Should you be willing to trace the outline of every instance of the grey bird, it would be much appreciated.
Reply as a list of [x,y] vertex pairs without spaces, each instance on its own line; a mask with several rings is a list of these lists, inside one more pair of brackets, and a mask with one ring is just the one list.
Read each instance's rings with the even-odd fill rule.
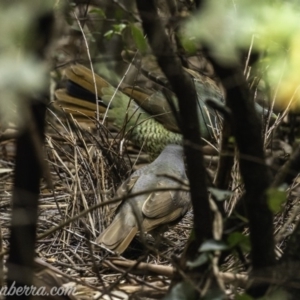
[[[125,251],[135,236],[139,231],[146,232],[155,233],[159,230],[164,230],[167,224],[174,223],[178,221],[184,216],[191,206],[190,195],[186,189],[179,190],[185,184],[182,182],[187,180],[183,157],[183,150],[182,146],[176,145],[167,145],[159,156],[150,164],[134,172],[119,188],[116,195],[117,197],[148,191],[146,193],[123,200],[118,206],[114,220],[101,234],[96,240],[97,243],[114,252],[120,254]],[[170,190],[156,191],[159,189],[168,189]]]

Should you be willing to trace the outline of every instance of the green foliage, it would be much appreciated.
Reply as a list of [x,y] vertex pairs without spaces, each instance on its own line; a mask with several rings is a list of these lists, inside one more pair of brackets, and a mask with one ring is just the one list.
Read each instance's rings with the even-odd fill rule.
[[108,39],[108,40],[112,38],[114,34],[115,34],[113,30],[111,30],[107,31],[104,35],[104,37]]
[[107,31],[104,35],[107,39],[111,39],[114,35],[123,35],[123,34],[127,28],[129,29],[130,33],[135,44],[137,48],[141,53],[145,53],[148,48],[148,45],[146,39],[145,39],[142,31],[136,24],[132,23],[127,24],[121,23],[119,24],[115,24],[113,25],[111,30]]
[[162,299],[165,300],[194,300],[198,299],[197,292],[196,294],[195,290],[190,283],[186,282],[183,282],[176,284],[171,290],[168,295],[167,295]]
[[90,15],[92,13],[98,14],[97,15],[101,17],[99,18],[104,18],[105,20],[106,16],[105,13],[102,9],[98,8],[96,8],[89,11]]
[[[183,282],[176,284],[171,290],[163,299],[164,300],[194,300],[199,299],[199,295],[198,293],[189,282],[183,281]],[[210,289],[206,292],[205,296],[200,299],[211,300],[219,300],[226,299],[226,297],[223,292],[219,289],[217,288],[213,288],[215,289]]]
[[[34,36],[32,34],[32,23],[43,13],[52,8],[52,1],[32,1],[16,1],[8,2],[0,2],[0,34],[1,38],[0,43],[0,90],[1,94],[0,105],[0,118],[18,124],[24,121],[24,112],[22,106],[26,100],[28,95],[36,94],[43,89],[46,83],[45,74],[45,67],[39,63],[30,48]],[[16,114],[16,111],[22,111],[22,116]]]
[[286,202],[286,193],[284,190],[275,188],[271,188],[267,190],[267,202],[270,209],[273,213],[278,213],[282,208],[282,204]]
[[145,39],[141,29],[134,24],[130,24],[131,33],[135,43],[138,49],[142,53],[144,53],[147,49],[148,46],[147,45],[146,39]]
[[107,39],[111,39],[114,35],[121,35],[123,31],[127,26],[126,24],[122,23],[118,24],[115,24],[113,25],[111,30],[107,31],[104,35]]
[[192,268],[196,268],[202,265],[203,265],[209,261],[209,254],[207,253],[203,253],[201,254],[193,261],[188,261],[186,265],[188,266],[186,267]]
[[123,23],[119,23],[121,24],[114,24],[113,26],[113,30],[115,34],[121,34],[123,30],[127,27],[127,25]]
[[277,51],[287,47],[293,34],[300,28],[299,19],[299,13],[293,6],[288,3],[282,3],[275,5],[266,2],[246,0],[248,1],[237,1],[234,7],[232,1],[223,1],[211,0],[206,2],[204,9],[189,22],[186,28],[186,37],[191,39],[191,36],[198,40],[202,41],[211,46],[219,60],[221,60],[224,64],[237,62],[239,49],[248,49],[253,35],[259,41],[253,45],[256,49],[261,50],[272,49]]
[[224,201],[233,194],[232,192],[225,190],[223,190],[215,188],[209,187],[208,189],[209,191],[214,197],[217,201]]
[[238,300],[254,300],[254,298],[253,298],[247,294],[239,294],[241,295],[236,295],[235,299]]
[[183,48],[191,55],[196,53],[197,51],[196,41],[195,37],[192,36],[186,37],[185,36],[183,33],[180,37],[182,44]]
[[236,142],[236,141],[234,136],[230,136],[228,142],[228,143],[233,144],[237,143]]
[[200,246],[199,251],[200,252],[216,251],[220,251],[228,249],[228,247],[224,242],[211,239],[206,241]]
[[240,246],[243,251],[248,252],[249,252],[251,248],[251,244],[248,236],[245,235],[240,232],[235,232],[231,234],[230,234],[227,239],[228,246],[231,248],[238,246]]
[[206,241],[200,246],[200,247],[198,251],[201,252],[199,256],[193,261],[189,261],[187,262],[187,266],[191,268],[195,268],[200,266],[204,264],[209,261],[210,257],[210,252],[215,251],[223,251],[228,249],[228,247],[224,242],[211,239]]
[[[205,4],[201,11],[197,14],[187,23],[182,37],[184,46],[190,51],[189,43],[192,41],[208,46],[211,50],[214,57],[221,63],[225,65],[230,65],[239,63],[240,55],[240,51],[248,51],[251,44],[254,51],[265,53],[264,59],[260,61],[260,66],[265,70],[265,77],[274,88],[272,93],[278,97],[277,104],[287,106],[290,101],[293,100],[292,107],[300,108],[300,95],[299,80],[300,58],[300,7],[298,2],[286,1],[260,1],[256,0],[232,1],[226,0],[222,1],[214,0],[208,0]],[[274,89],[278,86],[278,90]]]

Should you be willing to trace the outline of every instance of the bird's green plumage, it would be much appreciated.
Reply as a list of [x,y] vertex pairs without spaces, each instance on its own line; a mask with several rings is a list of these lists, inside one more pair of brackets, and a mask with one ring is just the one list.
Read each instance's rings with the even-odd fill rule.
[[[180,130],[173,112],[169,103],[161,91],[154,92],[132,87],[121,88],[118,90],[100,76],[91,72],[91,70],[81,65],[75,65],[68,68],[65,73],[69,81],[66,92],[59,90],[56,94],[60,103],[69,105],[72,100],[79,110],[82,109],[82,101],[77,103],[76,97],[82,97],[87,101],[94,101],[96,87],[98,96],[106,108],[105,114],[120,130],[125,129],[125,134],[139,146],[144,148],[153,157],[157,156],[167,144],[180,144],[182,141]],[[209,78],[189,69],[185,69],[193,78],[198,97],[197,107],[201,133],[202,138],[210,140],[213,135],[213,128],[217,123],[215,111],[207,106],[204,102],[208,99],[223,105],[224,99],[223,91]],[[261,114],[266,114],[266,112],[256,103],[256,110]],[[174,94],[172,100],[175,108],[178,110],[178,103]],[[70,99],[70,95],[74,97]]]
[[182,135],[178,133],[167,130],[162,124],[157,121],[148,113],[144,110],[134,101],[130,97],[119,91],[116,92],[112,86],[108,88],[102,88],[102,92],[103,96],[101,98],[105,104],[109,107],[107,114],[108,117],[114,120],[113,123],[119,128],[123,128],[124,126],[131,139],[137,144],[144,147],[146,151],[155,156],[159,154],[164,149],[167,144],[181,144],[182,140]]

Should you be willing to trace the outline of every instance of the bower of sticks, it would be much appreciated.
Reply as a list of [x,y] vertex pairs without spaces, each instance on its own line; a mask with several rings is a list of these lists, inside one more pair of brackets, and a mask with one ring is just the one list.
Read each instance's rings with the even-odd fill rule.
[[[108,131],[107,127],[99,122],[99,130],[82,128],[75,119],[69,116],[58,116],[49,111],[45,149],[47,161],[50,167],[52,179],[55,187],[55,191],[49,191],[46,187],[46,183],[41,182],[41,194],[39,206],[38,240],[36,251],[39,258],[55,268],[56,275],[76,285],[78,299],[85,299],[106,293],[115,299],[125,299],[130,296],[136,295],[137,299],[143,296],[158,298],[162,296],[167,290],[173,271],[172,262],[183,250],[192,227],[191,218],[192,211],[188,212],[181,222],[168,230],[163,236],[168,240],[160,243],[158,248],[151,236],[146,236],[148,247],[137,237],[123,256],[119,257],[98,246],[94,241],[98,234],[113,220],[109,205],[100,205],[104,202],[112,199],[119,184],[128,177],[132,171],[149,162],[147,155],[126,141],[118,140],[118,132]],[[14,139],[9,135],[14,135],[13,129],[2,136],[1,147],[1,210],[2,250],[8,246],[7,241],[9,235],[10,217],[10,204],[12,191],[15,145]],[[93,211],[82,216],[81,213],[89,208],[98,205]]]
[[[101,231],[109,225],[113,216],[110,205],[101,205],[106,201],[113,199],[116,189],[133,171],[149,163],[148,155],[126,139],[120,139],[120,132],[108,125],[96,120],[94,126],[79,123],[70,113],[57,113],[49,108],[47,120],[45,151],[55,189],[49,191],[45,182],[41,182],[41,192],[39,206],[38,239],[36,250],[39,263],[45,262],[55,278],[76,287],[75,296],[79,299],[92,299],[102,295],[103,299],[159,299],[167,292],[173,272],[173,267],[184,248],[192,228],[192,210],[190,210],[178,224],[168,229],[164,234],[165,239],[156,244],[151,235],[146,235],[145,242],[137,236],[122,256],[117,256],[100,247],[94,241]],[[1,138],[1,211],[2,249],[8,248],[9,225],[15,150],[14,129],[4,131]],[[297,198],[298,182],[297,178],[288,190],[288,203],[283,211],[276,216],[274,224],[278,235],[277,254],[280,258],[287,234],[291,232],[298,217],[298,209]],[[222,275],[227,287],[229,296],[242,289],[247,279],[246,270],[232,255],[222,270]],[[291,146],[280,139],[274,139],[272,151],[267,149],[269,162],[282,164],[291,152]],[[236,187],[226,205],[229,212],[243,189],[239,187],[240,177],[237,164],[233,169],[231,175]],[[213,154],[205,155],[205,163],[209,172],[213,177],[218,161],[218,153],[212,150]],[[95,209],[83,215],[81,213],[94,205]]]

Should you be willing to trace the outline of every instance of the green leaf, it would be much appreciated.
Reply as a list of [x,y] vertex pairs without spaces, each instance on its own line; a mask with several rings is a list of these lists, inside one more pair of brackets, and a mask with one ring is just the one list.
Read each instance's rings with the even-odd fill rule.
[[181,282],[174,286],[171,290],[163,299],[164,300],[194,300],[198,299],[198,294],[192,286],[192,285],[187,282]]
[[115,34],[121,34],[123,30],[127,27],[127,25],[123,23],[119,23],[121,24],[117,24],[113,25],[113,30]]
[[241,246],[241,248],[245,251],[250,251],[251,247],[249,236],[247,236],[239,232],[234,232],[228,236],[227,243],[231,248],[237,246]]
[[237,218],[244,222],[244,223],[248,224],[249,222],[249,221],[246,216],[242,216],[244,215],[238,213],[235,211],[234,211],[232,216],[231,217]]
[[112,30],[108,30],[110,31],[107,31],[104,35],[105,38],[110,39],[111,39],[114,34],[114,31]]
[[228,143],[233,144],[235,144],[235,137],[234,136],[230,136],[228,140]]
[[146,51],[147,49],[147,43],[142,32],[140,28],[139,28],[135,25],[134,24],[130,24],[131,33],[137,47],[142,53]]
[[228,247],[224,242],[220,241],[218,241],[211,239],[206,241],[200,246],[199,251],[199,252],[216,251],[220,251],[228,249]]
[[193,261],[187,261],[187,266],[191,268],[195,268],[200,266],[204,264],[208,261],[209,257],[209,255],[207,253],[203,253],[201,254]]
[[100,8],[97,8],[90,10],[89,13],[93,13],[97,14],[101,17],[106,18],[105,12],[101,9]]
[[191,37],[183,35],[181,37],[181,43],[183,47],[189,54],[193,54],[197,52],[197,48],[195,38],[193,37]]
[[71,25],[70,28],[71,29],[74,31],[79,32],[81,33],[81,29],[79,28],[77,23],[73,23],[72,27]]
[[209,189],[208,187],[209,192],[214,196],[217,201],[224,201],[233,194],[232,192],[225,190],[223,190],[215,188],[210,187]]
[[275,188],[271,188],[267,190],[267,199],[268,205],[270,209],[273,213],[278,213],[282,208],[282,204],[286,202],[286,192],[280,189]]

